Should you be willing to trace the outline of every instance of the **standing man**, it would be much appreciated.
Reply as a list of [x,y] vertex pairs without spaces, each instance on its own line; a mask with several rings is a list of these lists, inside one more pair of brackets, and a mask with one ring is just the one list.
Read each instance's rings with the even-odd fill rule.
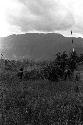
[[67,80],[68,76],[68,65],[65,66],[64,76],[64,80]]
[[71,75],[72,75],[71,71],[68,65],[65,66],[64,76],[65,76],[64,80],[69,79],[70,80],[71,79]]
[[23,77],[23,68],[20,68],[19,73],[18,71],[18,76],[21,80]]

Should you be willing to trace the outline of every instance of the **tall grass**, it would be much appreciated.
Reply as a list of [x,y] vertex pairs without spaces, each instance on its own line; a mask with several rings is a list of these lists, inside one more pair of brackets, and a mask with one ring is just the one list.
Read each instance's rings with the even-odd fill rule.
[[[5,69],[0,74],[0,110],[0,123],[4,125],[82,125],[83,123],[83,106],[82,104],[83,100],[82,96],[80,99],[79,94],[80,93],[75,93],[74,88],[74,82],[69,80],[70,81],[58,81],[54,80],[54,81],[47,79],[52,75],[56,76],[56,72],[49,75],[50,70],[54,72],[53,68],[58,69],[55,64],[56,64],[55,61],[47,63],[47,62],[36,64],[32,63],[31,67],[33,67],[33,70],[28,71],[24,71],[24,74],[23,79],[19,79],[17,76],[18,71],[21,66],[24,66],[22,62],[13,62],[15,66],[16,67],[12,66],[11,70],[9,69],[7,64]],[[57,65],[62,64],[60,61]],[[35,71],[34,68],[36,65],[37,69],[35,67]],[[62,69],[64,69],[63,66]]]

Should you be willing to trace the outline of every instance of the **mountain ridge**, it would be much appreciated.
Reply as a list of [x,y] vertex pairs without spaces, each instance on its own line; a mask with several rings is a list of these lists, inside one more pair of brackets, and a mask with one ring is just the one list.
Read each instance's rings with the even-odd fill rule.
[[43,60],[54,57],[55,56],[57,52],[61,52],[65,51],[69,52],[72,51],[72,38],[74,41],[74,46],[78,54],[83,53],[83,38],[77,37],[79,38],[71,37],[65,37],[62,35],[58,33],[49,33],[45,34],[41,33],[27,33],[25,34],[14,34],[7,37],[3,37],[1,38],[2,44],[2,53],[4,53],[5,57],[11,59],[19,58],[17,59],[22,58],[31,58],[35,60]]

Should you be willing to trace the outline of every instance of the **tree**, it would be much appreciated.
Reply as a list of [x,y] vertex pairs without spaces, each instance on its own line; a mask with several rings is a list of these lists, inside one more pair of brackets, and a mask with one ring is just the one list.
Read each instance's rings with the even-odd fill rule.
[[68,64],[70,69],[71,69],[72,73],[75,69],[77,69],[78,60],[78,56],[76,52],[76,51],[72,52],[71,51]]
[[83,62],[83,54],[80,54],[79,61],[79,62]]

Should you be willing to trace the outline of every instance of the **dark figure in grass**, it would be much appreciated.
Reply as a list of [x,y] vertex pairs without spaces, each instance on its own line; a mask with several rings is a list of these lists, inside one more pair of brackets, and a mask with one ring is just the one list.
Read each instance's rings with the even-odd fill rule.
[[67,65],[64,72],[64,80],[71,79],[71,71]]
[[22,79],[23,75],[23,68],[20,68],[19,73],[18,71],[18,75],[19,79]]

